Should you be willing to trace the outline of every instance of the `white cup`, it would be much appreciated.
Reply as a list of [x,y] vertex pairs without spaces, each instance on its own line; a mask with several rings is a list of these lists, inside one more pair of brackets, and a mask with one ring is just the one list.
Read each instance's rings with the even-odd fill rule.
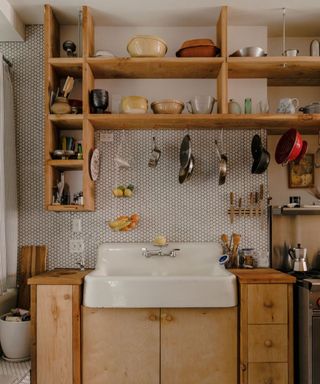
[[214,105],[217,100],[214,97],[210,96],[195,96],[195,97],[186,103],[187,109],[189,113],[196,114],[209,114],[212,112]]

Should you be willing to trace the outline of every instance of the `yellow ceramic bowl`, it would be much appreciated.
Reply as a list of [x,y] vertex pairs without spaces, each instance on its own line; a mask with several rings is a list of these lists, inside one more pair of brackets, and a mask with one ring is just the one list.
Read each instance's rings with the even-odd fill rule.
[[139,114],[146,113],[148,108],[148,101],[145,97],[141,96],[124,96],[126,97],[122,97],[120,107],[120,109],[122,113],[135,114]]
[[151,104],[151,108],[155,114],[181,114],[184,108],[184,103],[178,100],[170,99],[166,99],[164,100],[156,101]]
[[167,45],[165,41],[160,38],[156,36],[148,35],[139,35],[141,36],[136,36],[132,38],[129,42],[127,46],[127,50],[131,57],[162,57],[166,55],[167,49]]

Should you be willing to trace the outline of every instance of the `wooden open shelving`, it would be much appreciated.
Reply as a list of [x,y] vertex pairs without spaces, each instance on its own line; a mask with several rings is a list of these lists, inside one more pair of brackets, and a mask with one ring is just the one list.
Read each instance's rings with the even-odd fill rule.
[[88,58],[87,61],[95,78],[103,79],[108,78],[130,78],[134,79],[139,78],[184,78],[217,78],[219,74],[221,67],[225,60],[221,57],[205,58],[176,58],[172,57],[154,58],[131,58],[127,57],[110,59],[101,58]]
[[228,78],[233,79],[258,78],[267,78],[269,86],[320,86],[320,57],[273,57],[259,57],[255,58],[251,57],[230,57],[227,59],[228,65]]
[[83,160],[48,160],[47,164],[58,169],[69,170],[81,170],[83,167]]
[[65,77],[69,75],[70,76],[77,78],[81,78],[82,76],[82,69],[84,61],[83,58],[49,58],[48,62],[52,69],[56,72],[59,77]]
[[269,133],[279,134],[292,127],[300,128],[301,132],[310,134],[318,132],[320,124],[320,115],[292,114],[293,115],[275,114],[254,114],[250,115],[244,114],[239,115],[229,114],[194,115],[190,114],[170,115],[135,114],[130,115],[124,114],[92,114],[87,116],[95,129],[109,129],[113,130],[118,129],[209,129],[263,129],[267,129]]
[[[293,115],[271,114],[234,115],[228,114],[228,79],[243,79],[266,78],[269,86],[289,86],[299,85],[316,86],[320,85],[320,57],[279,57],[243,58],[227,56],[227,7],[221,7],[220,16],[216,26],[216,43],[221,49],[221,57],[207,58],[179,58],[173,57],[151,58],[135,58],[125,57],[111,58],[93,57],[95,51],[94,42],[94,23],[88,7],[82,6],[83,23],[82,28],[82,41],[83,53],[81,58],[59,57],[60,47],[59,25],[50,6],[45,5],[45,33],[46,97],[45,102],[46,120],[46,143],[45,152],[46,186],[46,209],[56,211],[81,210],[94,211],[94,184],[89,175],[89,159],[91,151],[94,147],[94,129],[220,129],[267,129],[269,134],[279,134],[292,127],[299,129],[304,134],[318,133],[320,122],[320,115],[309,115],[297,114]],[[90,114],[89,93],[95,88],[95,79],[217,79],[218,114],[196,115],[191,114],[171,115],[146,114],[142,115],[114,114]],[[49,105],[51,91],[56,89],[68,75],[82,80],[83,115],[51,115]],[[52,192],[60,170],[83,169],[83,188],[84,204],[81,209],[74,206],[52,206]],[[71,160],[51,160],[50,153],[55,149],[59,139],[59,133],[65,130],[82,130],[83,161]]]
[[87,209],[82,205],[71,204],[69,205],[48,205],[47,208],[48,211],[59,212],[78,211],[87,211]]

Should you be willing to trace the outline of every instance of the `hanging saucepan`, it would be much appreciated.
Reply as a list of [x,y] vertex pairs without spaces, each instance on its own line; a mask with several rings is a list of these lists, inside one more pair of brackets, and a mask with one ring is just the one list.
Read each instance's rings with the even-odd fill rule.
[[263,147],[262,141],[260,136],[257,133],[253,138],[251,144],[251,152],[254,159],[255,160],[256,160],[260,157]]
[[182,141],[180,148],[180,164],[181,168],[186,168],[190,161],[191,155],[191,140],[189,134],[185,135]]
[[315,102],[311,104],[304,107],[299,108],[299,111],[301,111],[306,114],[320,114],[320,102]]
[[302,139],[300,133],[295,129],[289,129],[286,133],[282,135],[277,145],[275,153],[275,159],[278,164],[286,165],[290,162],[295,160],[299,155],[302,149]]
[[261,174],[266,171],[269,165],[270,161],[270,155],[268,151],[263,147],[262,141],[260,136],[261,135],[255,134],[252,140],[251,147],[251,151],[254,161],[252,165],[251,172],[253,174]]
[[187,167],[181,167],[179,173],[179,183],[181,184],[189,180],[193,172],[194,166],[194,158],[192,154],[189,161],[189,162],[187,165]]
[[219,185],[223,185],[225,182],[227,170],[227,159],[221,155],[221,152],[218,145],[218,141],[216,140],[215,139],[216,150],[219,161]]
[[259,156],[255,159],[254,160],[251,171],[252,174],[260,174],[264,173],[267,169],[269,165],[270,161],[270,154],[266,149],[262,148],[262,149]]

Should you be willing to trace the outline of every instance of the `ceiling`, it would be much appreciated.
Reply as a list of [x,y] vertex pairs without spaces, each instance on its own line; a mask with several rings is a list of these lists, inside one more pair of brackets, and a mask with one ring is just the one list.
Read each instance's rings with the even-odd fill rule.
[[79,7],[83,4],[90,6],[96,25],[123,26],[207,26],[215,23],[219,14],[219,7],[223,5],[230,6],[229,15],[229,25],[268,25],[269,36],[281,36],[282,30],[282,7],[286,7],[287,36],[320,36],[320,25],[319,21],[320,13],[319,0],[284,0],[280,3],[276,0],[261,1],[253,0],[132,0],[88,0],[83,2],[79,0],[7,0],[15,10],[25,24],[43,24],[43,4],[46,2],[52,5],[61,24],[76,24]]

